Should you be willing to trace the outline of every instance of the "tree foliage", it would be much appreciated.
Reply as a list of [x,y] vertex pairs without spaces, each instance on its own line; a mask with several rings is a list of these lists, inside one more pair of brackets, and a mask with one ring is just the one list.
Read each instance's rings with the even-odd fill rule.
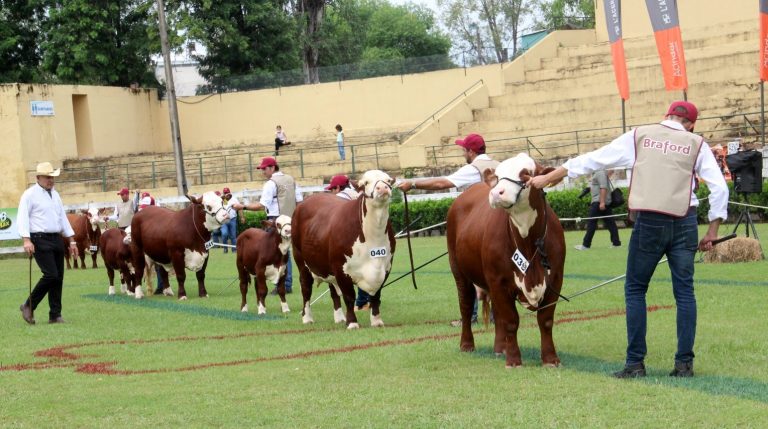
[[474,64],[485,64],[506,61],[516,55],[521,23],[533,13],[534,0],[438,0],[438,4],[441,11],[442,20],[453,36],[452,40],[455,48],[463,53],[465,63]]
[[152,31],[156,34],[156,14],[152,12],[153,2],[134,0],[47,0],[46,5],[47,17],[42,26],[45,36],[41,44],[43,70],[55,77],[55,82],[64,83],[127,86],[133,83],[156,86],[157,82],[154,76],[151,54],[159,51],[159,45],[151,40]]
[[595,9],[594,0],[541,0],[538,6],[539,12],[539,19],[536,26],[541,29],[558,29],[581,28],[594,28],[595,24]]
[[44,8],[40,1],[0,1],[0,82],[31,82],[43,79],[39,70],[40,58],[40,50],[38,46],[40,39],[40,26],[44,12]]

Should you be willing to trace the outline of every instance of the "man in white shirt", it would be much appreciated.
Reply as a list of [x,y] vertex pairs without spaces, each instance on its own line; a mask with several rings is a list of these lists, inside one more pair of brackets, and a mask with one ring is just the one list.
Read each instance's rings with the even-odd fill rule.
[[124,230],[131,225],[132,218],[137,209],[136,201],[130,201],[129,198],[130,193],[128,188],[123,187],[117,194],[121,197],[121,201],[116,205],[112,216],[109,216],[108,220],[117,222],[119,229]]
[[[499,163],[489,157],[486,153],[486,146],[483,137],[477,134],[470,134],[464,139],[456,140],[455,144],[462,147],[465,160],[467,164],[449,176],[418,180],[405,180],[397,186],[406,192],[412,189],[437,190],[443,190],[453,188],[465,188],[482,181],[484,171],[488,169],[494,170]],[[477,322],[478,299],[485,299],[485,293],[482,289],[476,288],[477,295],[475,300],[472,318],[473,323]],[[455,326],[459,326],[461,320],[451,322]]]
[[[232,208],[236,210],[265,210],[268,220],[274,220],[281,215],[291,216],[297,204],[304,200],[294,178],[281,172],[275,159],[271,157],[265,157],[257,168],[261,170],[266,179],[259,202],[250,204],[233,204]],[[288,254],[287,273],[285,283],[286,293],[292,293],[292,264],[289,250]],[[270,294],[277,294],[276,287]],[[241,223],[245,223],[245,218],[241,217]]]
[[61,313],[62,309],[62,295],[64,272],[64,255],[65,249],[62,236],[66,238],[68,250],[74,259],[78,257],[78,251],[74,239],[74,232],[66,216],[62,200],[54,187],[54,178],[60,174],[60,169],[54,169],[50,162],[37,164],[36,177],[37,182],[24,192],[19,203],[17,219],[19,233],[23,240],[23,248],[30,258],[34,257],[43,275],[28,298],[20,307],[23,319],[30,324],[35,324],[34,311],[47,293],[49,304],[49,323],[64,323]]
[[[558,182],[567,175],[573,178],[602,169],[618,167],[632,168],[632,179],[628,201],[628,208],[637,214],[628,250],[625,296],[628,345],[624,369],[613,374],[617,378],[645,377],[644,358],[647,352],[646,341],[646,293],[657,263],[666,255],[672,276],[672,285],[677,307],[677,333],[678,343],[673,371],[668,375],[676,377],[693,377],[693,348],[696,330],[697,312],[693,280],[695,250],[710,251],[721,221],[727,218],[728,189],[714,156],[701,137],[692,133],[699,112],[691,102],[679,101],[671,104],[664,121],[659,124],[639,127],[620,136],[607,145],[572,159],[548,174],[532,177],[527,185],[542,188]],[[695,175],[706,182],[710,190],[709,229],[699,242],[696,213],[699,202],[693,191],[696,181]]]

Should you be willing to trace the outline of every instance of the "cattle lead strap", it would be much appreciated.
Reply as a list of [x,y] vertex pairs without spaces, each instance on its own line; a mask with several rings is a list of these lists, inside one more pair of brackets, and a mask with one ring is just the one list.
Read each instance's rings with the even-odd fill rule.
[[411,274],[414,289],[418,289],[416,284],[415,273],[410,236],[410,220],[409,213],[407,196],[407,192],[402,191],[403,195],[404,207],[404,219],[406,226],[405,230],[410,260]]

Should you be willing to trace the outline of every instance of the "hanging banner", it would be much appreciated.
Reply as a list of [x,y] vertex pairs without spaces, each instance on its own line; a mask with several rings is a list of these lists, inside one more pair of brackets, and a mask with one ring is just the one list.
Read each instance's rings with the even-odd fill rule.
[[760,78],[762,82],[768,80],[768,4],[768,0],[760,0],[759,4],[760,14],[760,46],[759,50],[760,54]]
[[655,37],[657,48],[661,62],[665,85],[667,90],[686,90],[688,86],[682,39],[679,24],[679,19],[676,0],[646,0],[647,6]]
[[621,97],[624,101],[629,99],[629,85],[622,36],[621,15],[620,0],[603,0],[608,35],[611,49],[615,79]]

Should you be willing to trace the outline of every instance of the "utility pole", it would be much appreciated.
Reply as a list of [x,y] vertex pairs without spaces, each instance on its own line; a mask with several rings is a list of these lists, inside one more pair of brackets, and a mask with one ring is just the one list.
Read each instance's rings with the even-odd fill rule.
[[166,78],[166,85],[172,138],[176,168],[177,188],[179,195],[186,195],[188,190],[184,168],[183,156],[179,125],[175,90],[167,31],[167,24],[164,9],[164,4],[163,0],[156,0],[158,11],[159,31]]

